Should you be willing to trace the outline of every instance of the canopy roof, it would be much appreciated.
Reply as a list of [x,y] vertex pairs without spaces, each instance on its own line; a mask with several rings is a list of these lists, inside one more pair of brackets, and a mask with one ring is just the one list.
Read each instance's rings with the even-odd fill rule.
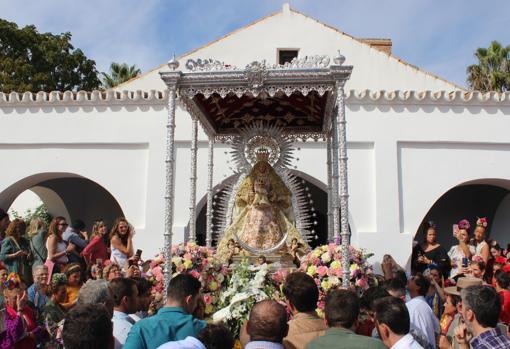
[[174,88],[192,116],[198,119],[209,137],[220,138],[238,135],[238,130],[257,122],[279,126],[289,133],[302,137],[328,133],[330,126],[330,120],[335,104],[337,87],[343,86],[350,76],[353,66],[342,66],[343,60],[341,56],[334,59],[335,65],[329,65],[330,59],[326,56],[312,56],[294,60],[284,65],[267,66],[265,61],[253,62],[241,70],[220,62],[211,60],[188,60],[186,66],[191,72],[176,71],[178,64],[175,60],[168,63],[172,71],[161,73],[162,78],[170,89]]

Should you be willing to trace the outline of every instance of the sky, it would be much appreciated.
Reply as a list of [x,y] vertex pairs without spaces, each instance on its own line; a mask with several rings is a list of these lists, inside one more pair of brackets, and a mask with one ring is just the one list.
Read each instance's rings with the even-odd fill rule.
[[73,45],[83,51],[87,57],[96,60],[98,71],[107,71],[111,62],[123,62],[136,65],[145,72],[167,62],[174,53],[179,55],[205,44],[271,13],[280,11],[283,3],[288,2],[292,8],[356,37],[389,38],[393,41],[393,54],[407,62],[462,86],[466,86],[466,67],[476,62],[473,54],[478,47],[487,47],[493,39],[510,46],[510,0],[282,0],[88,0],[84,1],[68,0],[0,0],[0,18],[15,22],[20,26],[34,24],[40,32],[51,32],[55,34],[71,31]]

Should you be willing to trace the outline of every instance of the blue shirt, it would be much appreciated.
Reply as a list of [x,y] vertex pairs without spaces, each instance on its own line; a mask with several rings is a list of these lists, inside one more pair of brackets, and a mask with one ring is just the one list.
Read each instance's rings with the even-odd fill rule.
[[141,320],[134,325],[128,335],[127,339],[123,348],[126,349],[152,349],[170,341],[176,341],[185,339],[188,336],[196,337],[200,331],[206,327],[206,322],[202,320],[194,319],[192,315],[188,314],[182,307],[162,307],[156,315]]
[[44,312],[44,308],[48,300],[48,298],[44,293],[39,291],[37,288],[35,283],[34,282],[27,290],[28,299],[32,302],[37,309],[40,315]]

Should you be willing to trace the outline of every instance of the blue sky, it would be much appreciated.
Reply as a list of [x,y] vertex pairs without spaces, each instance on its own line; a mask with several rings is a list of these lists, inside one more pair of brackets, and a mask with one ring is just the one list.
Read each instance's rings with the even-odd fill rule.
[[236,0],[89,0],[85,1],[65,0],[0,0],[0,17],[15,22],[21,26],[34,23],[41,32],[59,33],[69,31],[73,34],[72,43],[83,50],[88,57],[96,60],[99,71],[106,71],[112,61],[136,64],[145,72],[167,61],[174,52],[178,55],[202,45],[264,16],[280,10],[282,3],[287,2],[295,9],[356,37],[370,37],[391,38],[393,42],[393,53],[404,60],[465,87],[465,67],[475,62],[473,54],[477,47],[487,47],[492,40],[497,40],[506,45],[510,45],[510,0],[421,0]]

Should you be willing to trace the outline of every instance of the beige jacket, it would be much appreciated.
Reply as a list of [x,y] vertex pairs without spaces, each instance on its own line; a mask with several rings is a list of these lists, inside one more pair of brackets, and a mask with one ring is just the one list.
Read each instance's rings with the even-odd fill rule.
[[304,349],[308,343],[317,337],[323,335],[327,328],[324,322],[324,320],[315,315],[303,313],[299,313],[294,316],[294,318],[288,322],[289,328],[288,336],[283,341],[284,347],[287,349]]

